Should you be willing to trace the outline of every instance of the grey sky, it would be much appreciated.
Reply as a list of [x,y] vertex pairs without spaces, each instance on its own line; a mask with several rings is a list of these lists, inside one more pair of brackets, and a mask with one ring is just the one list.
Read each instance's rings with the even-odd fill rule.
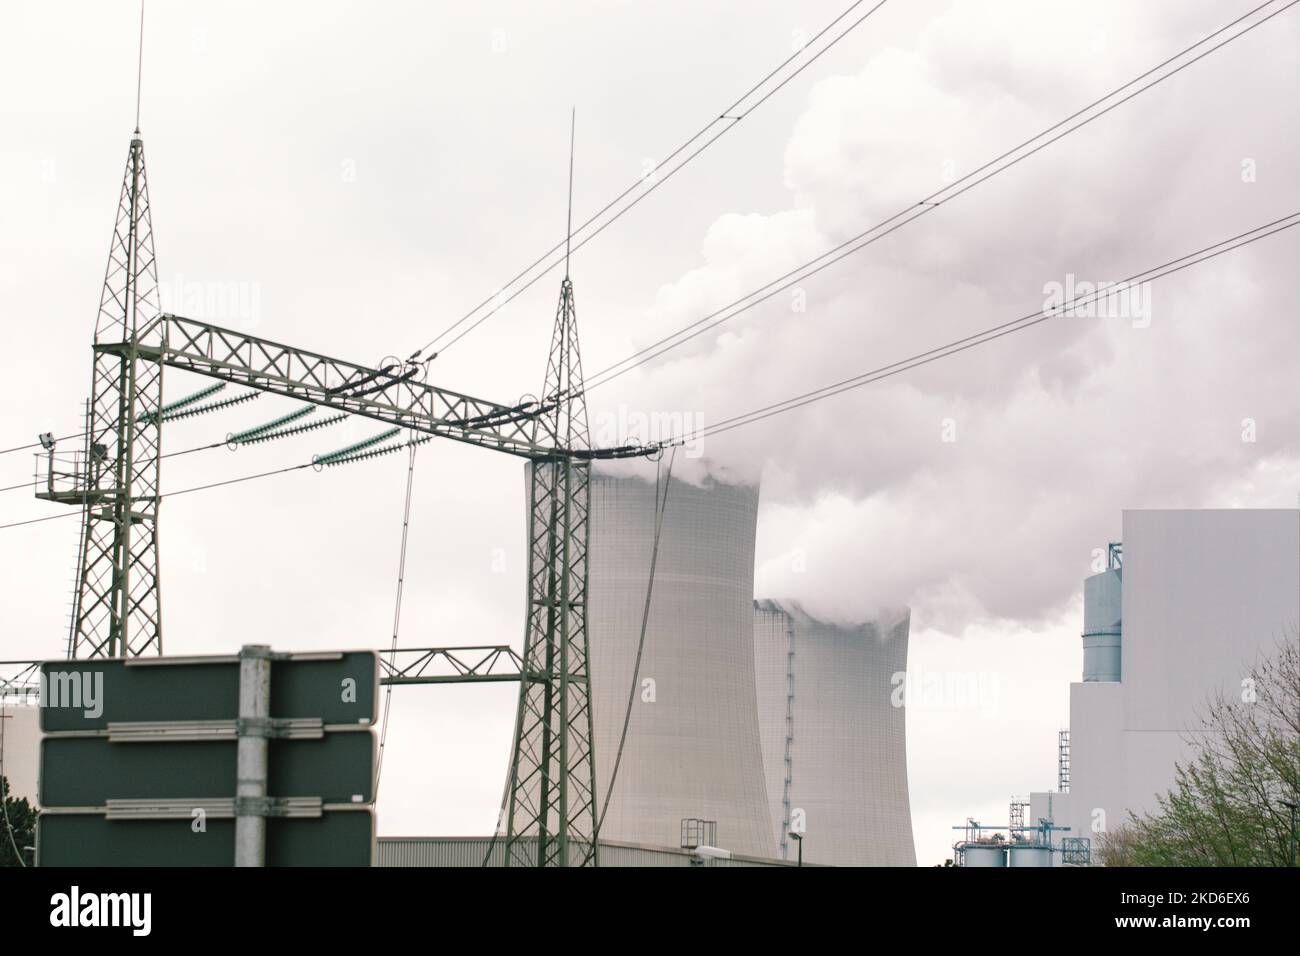
[[[563,235],[569,107],[577,106],[576,220],[595,210],[788,54],[796,31],[812,34],[848,4],[834,2],[477,4],[151,4],[147,21],[142,115],[161,279],[178,312],[233,283],[249,306],[199,317],[363,363],[421,346]],[[1294,506],[1300,482],[1299,336],[1290,295],[1298,240],[1289,232],[1153,285],[1149,327],[1126,318],[1065,320],[705,443],[705,457],[728,473],[763,476],[758,592],[846,618],[901,602],[912,606],[914,668],[983,673],[999,688],[997,713],[917,709],[908,724],[918,860],[937,863],[966,813],[997,817],[1011,793],[1051,784],[1056,734],[1079,663],[1077,598],[1094,549],[1118,534],[1123,507]],[[1253,2],[910,2],[895,0],[576,257],[573,267],[585,365],[595,371],[791,268],[982,163],[1255,6]],[[1102,119],[805,284],[806,312],[783,296],[590,395],[597,428],[637,410],[715,421],[1037,309],[1050,282],[1114,280],[1300,208],[1296,81],[1300,10],[1291,10]],[[76,430],[89,378],[89,342],[134,110],[136,3],[8,4],[0,45],[0,291],[7,313],[0,445]],[[395,457],[318,476],[310,471],[167,501],[161,514],[167,651],[216,653],[255,640],[286,648],[385,645],[392,608],[404,469]],[[522,628],[523,481],[517,460],[443,442],[420,451],[403,645],[519,642]],[[380,808],[380,833],[485,832],[494,824],[511,727],[512,691],[496,687],[398,690]],[[76,532],[72,519],[4,531],[0,658],[55,656],[63,650]],[[437,384],[504,401],[540,388],[559,278],[549,276],[432,364]],[[164,489],[292,464],[380,430],[358,423],[282,445],[169,459]],[[169,451],[206,443],[290,408],[269,397],[225,415],[176,424],[165,436]],[[53,513],[20,492],[0,497],[0,523]],[[0,458],[0,486],[31,473],[22,454]],[[169,398],[204,384],[170,373]]]

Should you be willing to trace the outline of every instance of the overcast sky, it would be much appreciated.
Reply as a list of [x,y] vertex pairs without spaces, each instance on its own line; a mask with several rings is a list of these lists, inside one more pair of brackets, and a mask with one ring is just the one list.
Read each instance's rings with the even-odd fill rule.
[[[704,3],[152,3],[146,25],[142,116],[161,281],[175,310],[365,364],[410,353],[563,237],[570,108],[577,108],[574,221],[586,219],[846,7],[848,0]],[[1293,300],[1297,234],[1290,231],[1152,285],[1145,315],[1058,321],[902,376],[703,442],[704,457],[719,474],[763,478],[756,591],[846,620],[898,603],[912,607],[912,670],[981,676],[983,700],[910,708],[908,760],[919,863],[940,862],[965,816],[1004,821],[1008,797],[1055,782],[1055,731],[1068,720],[1068,682],[1079,677],[1080,585],[1128,507],[1295,507],[1300,489],[1300,337]],[[1254,0],[893,1],[576,256],[572,266],[586,369],[605,367],[915,202],[1253,8]],[[800,306],[786,293],[589,395],[594,428],[609,434],[640,412],[708,424],[1039,309],[1051,283],[1113,281],[1300,209],[1300,9],[1289,11],[1078,132],[801,285]],[[138,8],[133,0],[74,4],[7,3],[0,50],[0,297],[6,313],[0,448],[79,429],[96,307],[133,119]],[[320,475],[309,471],[166,501],[161,516],[167,652],[218,652],[261,641],[282,649],[386,645],[391,627],[404,469],[397,456]],[[518,460],[445,441],[419,452],[402,644],[518,643],[522,635],[524,482]],[[486,833],[494,826],[512,726],[512,687],[398,688],[379,808],[380,834]],[[64,650],[77,529],[72,519],[1,531],[0,659],[58,656]],[[432,363],[431,382],[503,402],[541,388],[559,278],[547,277]],[[168,460],[164,490],[290,465],[380,430],[353,422],[294,442]],[[168,427],[168,451],[206,443],[294,407],[269,397],[237,410]],[[0,495],[0,523],[52,514],[55,508],[16,492]],[[0,457],[0,487],[30,475],[25,453]],[[206,382],[169,371],[167,397],[182,397]]]

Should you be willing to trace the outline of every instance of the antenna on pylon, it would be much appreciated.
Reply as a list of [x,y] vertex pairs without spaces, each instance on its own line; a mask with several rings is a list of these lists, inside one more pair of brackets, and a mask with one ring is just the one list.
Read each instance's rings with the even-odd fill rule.
[[565,274],[566,280],[569,276],[569,265],[572,228],[573,173],[574,167],[574,150],[576,127],[576,107],[574,107],[571,114],[571,141],[569,175],[568,204],[568,215],[566,229],[566,245]]
[[134,132],[138,136],[140,132],[140,114],[142,83],[142,73],[144,26],[144,0],[141,0],[140,9],[140,24],[138,50],[137,75],[137,104],[135,126]]
[[[82,466],[73,491],[50,491],[50,499],[83,507],[83,529],[69,641],[69,657],[132,657],[163,652],[157,537],[162,424],[167,419],[162,400],[166,324],[160,320],[161,306],[147,178],[140,127],[145,2],[141,1],[137,74],[136,123],[127,158],[95,329],[92,382]],[[211,410],[213,406],[193,406],[173,411],[177,417]],[[212,405],[216,406],[244,400],[244,396]]]
[[561,286],[545,383],[542,392],[545,414],[539,415],[537,422],[547,432],[557,448],[569,450],[590,448],[586,405],[583,393],[583,376],[578,342],[576,312],[569,268],[571,241],[576,118],[576,107],[571,115],[571,130],[565,271]]
[[591,465],[588,425],[569,260],[571,251],[575,108],[571,124],[568,208],[565,266],[544,387],[533,429],[533,442],[551,447],[529,463],[529,500],[532,504],[528,553],[529,601],[522,670],[546,677],[520,683],[515,740],[502,812],[505,823],[505,859],[507,865],[598,865],[595,767],[586,608]]

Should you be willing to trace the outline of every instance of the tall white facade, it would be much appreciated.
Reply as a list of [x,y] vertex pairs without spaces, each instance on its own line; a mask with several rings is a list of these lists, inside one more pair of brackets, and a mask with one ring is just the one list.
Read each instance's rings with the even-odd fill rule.
[[799,853],[788,833],[792,826],[803,830],[804,862],[833,865],[914,866],[915,860],[906,768],[905,708],[892,705],[893,675],[906,672],[909,617],[905,611],[890,620],[846,627],[814,619],[793,602],[755,601],[754,634],[760,728],[776,858],[794,860]]
[[39,720],[39,706],[0,699],[0,768],[10,784],[11,798],[26,798],[33,805],[37,803],[40,737]]
[[1031,816],[1048,816],[1096,845],[1102,831],[1124,824],[1130,812],[1139,814],[1157,809],[1156,798],[1173,784],[1175,764],[1191,757],[1206,703],[1215,693],[1239,694],[1253,664],[1276,649],[1276,645],[1300,619],[1300,511],[1231,509],[1191,511],[1125,511],[1123,521],[1118,680],[1096,679],[1113,675],[1113,667],[1091,666],[1083,682],[1070,684],[1071,792],[1031,795]]

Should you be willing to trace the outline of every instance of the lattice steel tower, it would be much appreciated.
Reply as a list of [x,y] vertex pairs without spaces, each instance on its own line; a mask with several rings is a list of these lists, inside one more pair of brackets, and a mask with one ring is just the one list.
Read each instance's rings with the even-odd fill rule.
[[529,600],[514,751],[509,784],[506,850],[506,865],[563,866],[582,861],[597,863],[595,775],[592,729],[587,614],[590,478],[590,445],[572,283],[566,271],[561,288],[542,401],[544,413],[536,419],[536,441],[564,451],[529,463]]
[[68,649],[69,657],[130,656],[162,652],[158,546],[158,521],[163,363],[167,324],[159,321],[160,303],[143,144],[138,131],[131,140],[95,330],[92,379],[83,450],[76,463],[77,476],[71,489],[51,490],[45,497],[83,505],[83,525]]

